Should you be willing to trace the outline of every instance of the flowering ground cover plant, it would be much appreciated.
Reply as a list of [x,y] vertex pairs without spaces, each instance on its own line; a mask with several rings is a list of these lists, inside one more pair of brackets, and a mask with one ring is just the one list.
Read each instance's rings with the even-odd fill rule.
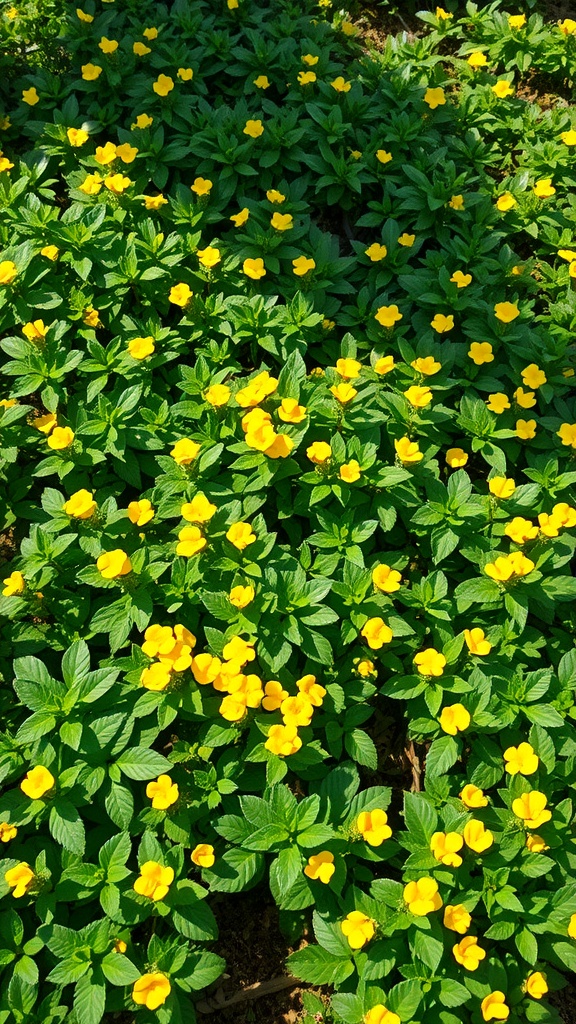
[[[65,6],[60,40],[70,64],[56,72],[41,62],[1,79],[0,240],[2,597],[0,793],[0,1024],[93,1024],[122,1009],[144,1022],[193,1022],[196,996],[223,973],[210,894],[234,894],[258,885],[269,887],[292,947],[290,972],[311,985],[332,986],[331,1019],[349,1024],[559,1021],[549,998],[576,967],[576,892],[572,794],[575,777],[576,420],[574,341],[576,322],[576,108],[564,103],[546,110],[518,96],[524,71],[537,66],[568,94],[574,66],[576,21],[548,24],[495,5],[423,12],[423,38],[390,37],[382,53],[366,56],[352,18],[322,0],[176,0],[170,7],[145,0],[89,0]],[[2,8],[0,32],[7,45],[27,38],[17,6]],[[398,753],[412,766],[398,786]]]

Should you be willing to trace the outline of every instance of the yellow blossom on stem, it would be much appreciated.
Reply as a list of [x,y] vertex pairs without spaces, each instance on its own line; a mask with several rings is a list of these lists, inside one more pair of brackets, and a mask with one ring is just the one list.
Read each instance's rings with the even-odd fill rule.
[[524,793],[512,802],[512,811],[518,818],[522,819],[528,829],[536,829],[551,820],[552,814],[550,810],[546,808],[547,800],[546,795],[536,790],[532,790]]
[[453,954],[457,962],[466,969],[472,971],[477,969],[481,961],[485,959],[486,955],[486,951],[478,945],[478,940],[476,936],[466,936],[458,943],[452,947]]
[[361,631],[361,635],[366,641],[369,647],[374,650],[380,650],[384,644],[390,643],[393,638],[393,633],[389,626],[379,617],[368,618]]
[[134,1002],[140,1005],[144,1005],[150,1010],[156,1010],[160,1006],[164,1004],[171,990],[171,985],[169,980],[165,975],[157,972],[143,974],[134,984],[132,991],[132,998]]
[[505,1001],[505,994],[499,990],[496,990],[485,997],[481,1003],[481,1011],[484,1021],[488,1022],[492,1020],[507,1020],[510,1010]]
[[411,441],[407,436],[394,441],[394,445],[399,461],[407,465],[421,461],[424,457],[422,451],[421,453],[417,442]]
[[18,596],[24,592],[26,584],[22,573],[16,570],[12,572],[9,576],[3,579],[4,587],[2,591],[2,595],[7,597]]
[[516,747],[512,746],[507,748],[504,752],[505,770],[511,775],[519,774],[526,775],[530,775],[537,771],[539,764],[539,758],[530,744],[526,742],[522,742]]
[[386,811],[378,808],[371,811],[365,811],[361,812],[356,821],[356,827],[362,836],[363,840],[373,847],[379,847],[384,841],[392,836],[392,830],[388,823],[388,817]]
[[487,640],[483,629],[478,626],[473,628],[464,630],[464,636],[465,642],[471,654],[479,656],[485,656],[489,654],[492,648],[492,644]]
[[179,792],[177,784],[173,782],[169,775],[163,774],[158,777],[156,781],[149,782],[146,788],[146,796],[151,799],[153,809],[166,810],[178,800],[179,796]]
[[460,934],[465,934],[471,924],[471,915],[461,903],[456,905],[446,905],[444,913],[443,923],[445,927]]
[[213,866],[215,862],[215,854],[214,847],[209,844],[203,843],[197,845],[191,853],[191,861],[197,866],[203,868],[209,868]]
[[469,783],[464,786],[459,795],[461,800],[467,808],[472,809],[488,806],[488,799],[483,792],[483,790],[471,783]]
[[446,458],[446,462],[450,468],[461,468],[467,464],[469,457],[467,453],[463,449],[456,447],[447,450],[445,458]]
[[473,818],[464,825],[463,837],[466,844],[470,849],[477,853],[483,853],[493,845],[494,839],[492,832],[486,829],[483,822]]
[[20,788],[25,795],[34,800],[40,799],[47,793],[52,790],[55,785],[55,779],[51,772],[44,766],[40,765],[29,770],[20,784]]
[[453,832],[446,833],[442,832],[435,832],[432,836],[430,842],[430,849],[435,859],[446,866],[453,867],[459,867],[462,863],[462,858],[457,851],[462,849],[464,842],[463,838],[459,833]]
[[442,899],[438,891],[438,885],[435,879],[425,876],[415,881],[411,881],[404,887],[403,894],[404,900],[408,906],[409,911],[416,916],[426,916],[430,913],[441,908],[443,904]]
[[334,856],[330,851],[321,851],[320,853],[310,856],[304,870],[304,874],[312,880],[318,880],[325,884],[329,883],[335,871]]
[[341,923],[340,927],[343,933],[346,937],[351,948],[355,950],[361,948],[374,937],[375,931],[375,923],[367,916],[359,911],[351,911]]
[[413,660],[417,667],[419,673],[424,676],[433,677],[441,676],[446,666],[446,659],[444,655],[433,648],[429,648],[416,654]]
[[442,730],[449,735],[455,736],[459,732],[466,730],[469,726],[471,721],[471,715],[461,703],[454,703],[456,704],[445,707],[442,711],[438,720]]
[[34,883],[36,877],[34,872],[26,862],[21,862],[14,867],[7,870],[4,874],[5,883],[13,890],[11,895],[15,898],[20,898],[27,894]]

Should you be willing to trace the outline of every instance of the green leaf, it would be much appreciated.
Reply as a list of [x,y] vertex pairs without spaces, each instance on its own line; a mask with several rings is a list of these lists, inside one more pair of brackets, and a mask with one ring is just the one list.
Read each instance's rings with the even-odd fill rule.
[[116,761],[116,765],[127,777],[136,781],[145,781],[156,777],[170,770],[172,765],[165,757],[153,750],[143,747],[132,747],[124,751]]
[[443,736],[434,740],[430,747],[426,759],[426,773],[429,778],[435,778],[442,775],[452,766],[456,763],[459,755],[459,745],[455,738],[451,736]]
[[90,653],[87,644],[82,640],[77,640],[72,645],[65,653],[62,660],[62,673],[64,681],[69,689],[74,685],[82,683],[88,674],[90,667]]
[[516,948],[520,954],[532,967],[536,962],[538,958],[538,943],[536,937],[528,928],[525,927],[515,935],[515,940]]
[[212,891],[231,892],[239,892],[254,887],[264,874],[265,858],[261,853],[255,853],[240,849],[232,849],[225,852],[216,862],[212,869],[204,871],[203,876]]
[[74,994],[74,1009],[78,1019],[83,1024],[99,1024],[104,1013],[106,997],[106,989],[104,984],[93,982],[93,972],[89,972],[76,983]]
[[111,952],[101,961],[101,968],[104,975],[111,984],[121,986],[131,985],[139,978],[141,973],[139,969],[123,954]]
[[432,834],[437,831],[438,821],[438,816],[429,799],[422,793],[406,793],[404,795],[404,819],[407,830],[420,844],[428,849]]
[[354,972],[354,962],[350,959],[345,959],[336,956],[322,947],[314,945],[310,945],[295,952],[287,958],[286,965],[291,974],[300,980],[317,985],[336,985],[341,984]]
[[443,942],[432,936],[430,932],[418,929],[415,932],[412,942],[413,952],[435,974],[442,958],[444,950]]
[[378,764],[377,751],[374,743],[367,733],[362,730],[355,728],[351,732],[347,732],[344,738],[344,742],[347,753],[358,763],[375,771]]
[[281,898],[286,895],[302,872],[303,868],[303,858],[297,846],[292,846],[285,849],[281,850],[278,856],[271,866],[270,871],[274,873],[274,882],[275,888]]
[[418,1007],[422,999],[422,994],[420,983],[415,980],[402,981],[389,991],[387,1005],[389,1009],[398,1014],[402,1022],[410,1021],[415,1015]]
[[82,856],[85,848],[85,834],[84,825],[76,808],[67,800],[62,797],[57,797],[52,804],[49,816],[49,825],[50,831],[55,840],[67,850]]
[[337,1015],[347,1024],[359,1024],[363,1019],[363,1004],[358,995],[350,993],[337,993],[332,996],[331,1003],[332,1008]]

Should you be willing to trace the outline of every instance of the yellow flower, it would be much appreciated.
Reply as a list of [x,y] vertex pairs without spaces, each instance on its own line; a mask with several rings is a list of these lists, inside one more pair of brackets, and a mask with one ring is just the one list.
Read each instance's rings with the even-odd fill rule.
[[136,880],[133,887],[135,892],[146,897],[151,899],[155,902],[161,900],[167,895],[170,885],[174,879],[174,870],[169,867],[164,867],[156,861],[148,861],[140,866],[140,875]]
[[261,120],[257,119],[258,120],[248,119],[242,132],[255,139],[261,136],[264,132],[264,128]]
[[496,990],[485,997],[481,1003],[481,1010],[483,1018],[487,1022],[491,1020],[506,1020],[511,1012],[505,1002],[505,994],[499,990]]
[[443,922],[445,927],[460,934],[465,934],[471,923],[471,915],[461,903],[457,905],[447,905],[445,908]]
[[478,940],[476,936],[468,936],[452,947],[453,954],[457,962],[468,970],[473,971],[477,969],[480,963],[486,956],[486,951],[478,945]]
[[144,1005],[151,1010],[155,1010],[165,1002],[171,990],[171,986],[170,982],[166,976],[158,972],[143,974],[134,984],[132,992],[132,998],[135,1003]]
[[302,746],[302,740],[298,735],[296,726],[290,725],[272,725],[269,731],[267,739],[265,743],[265,748],[278,756],[288,756],[298,751]]
[[317,681],[315,675],[309,674],[297,680],[296,685],[300,693],[305,695],[306,697],[314,707],[320,707],[327,692]]
[[14,898],[20,898],[28,893],[35,880],[35,875],[33,871],[26,862],[21,862],[14,867],[6,871],[4,875],[4,879],[7,885],[13,890],[12,894]]
[[502,393],[494,393],[489,396],[489,399],[486,404],[488,409],[496,414],[500,414],[511,407],[508,397]]
[[538,180],[533,187],[533,192],[536,197],[541,198],[549,198],[555,194],[556,190],[552,185],[552,177],[548,177]]
[[304,868],[304,874],[309,878],[313,880],[318,880],[325,884],[329,883],[331,878],[335,871],[334,856],[330,851],[321,851],[320,853],[310,856],[307,864]]
[[146,796],[152,800],[152,806],[154,809],[165,810],[174,804],[179,799],[179,790],[177,784],[174,783],[169,775],[163,774],[158,777],[156,781],[149,782],[146,788]]
[[91,306],[88,306],[84,312],[83,317],[83,322],[88,326],[96,328],[97,327],[101,327],[102,325],[100,321],[98,311]]
[[469,66],[474,70],[478,68],[484,67],[488,64],[488,60],[485,54],[479,51],[475,51],[469,56],[468,61]]
[[8,842],[17,836],[17,830],[16,826],[7,822],[0,821],[0,841],[4,843]]
[[381,243],[374,242],[365,251],[365,255],[373,262],[378,262],[385,258],[387,254],[387,247]]
[[249,209],[245,207],[238,213],[230,216],[230,220],[234,223],[236,227],[239,227],[246,223],[249,217]]
[[443,365],[440,362],[435,360],[433,356],[428,356],[426,357],[420,357],[412,361],[410,365],[420,373],[425,376],[429,376],[434,375],[440,371]]
[[508,18],[508,24],[511,29],[519,29],[525,26],[526,22],[526,17],[523,13],[519,15],[510,15]]
[[258,280],[266,275],[263,259],[259,257],[254,259],[248,258],[244,260],[243,267],[243,272],[249,277],[254,280]]
[[401,1024],[400,1017],[395,1013],[387,1009],[385,1005],[380,1003],[371,1008],[364,1017],[364,1024]]
[[572,938],[576,938],[576,914],[572,914],[570,920],[568,926],[567,925],[568,935]]
[[491,87],[493,91],[498,98],[505,98],[514,94],[514,87],[506,80],[499,80],[495,85]]
[[518,419],[516,422],[515,429],[517,437],[523,440],[529,440],[534,438],[536,434],[536,421],[532,419],[528,420]]
[[472,274],[465,274],[459,270],[454,272],[450,279],[451,282],[456,284],[458,289],[465,288],[471,283],[472,279]]
[[387,813],[382,809],[377,808],[371,811],[365,811],[361,812],[356,821],[356,829],[361,833],[363,840],[371,846],[376,847],[380,846],[384,841],[392,836],[392,830],[388,823]]
[[55,261],[59,254],[59,249],[54,245],[47,245],[40,250],[40,254],[49,259]]
[[293,226],[293,216],[290,214],[281,214],[277,212],[273,214],[270,223],[275,230],[281,231],[290,230]]
[[553,508],[553,515],[558,522],[565,528],[570,528],[576,526],[576,510],[570,506],[565,502],[559,502]]
[[0,285],[11,284],[17,276],[18,271],[14,263],[8,260],[0,261]]
[[309,53],[301,56],[301,61],[309,66],[314,66],[319,62],[319,57],[315,55]]
[[375,665],[370,659],[356,659],[356,663],[355,665],[357,673],[363,678],[367,678],[375,673]]
[[333,395],[337,400],[339,402],[344,405],[350,403],[358,393],[357,389],[347,382],[332,386],[330,390]]
[[2,399],[0,402],[0,408],[10,408],[18,405],[19,404],[17,399]]
[[506,526],[504,530],[505,535],[509,537],[514,543],[521,545],[527,541],[535,538],[538,533],[538,527],[533,525],[530,521],[520,517],[515,517]]
[[202,492],[192,498],[192,501],[181,504],[181,515],[187,522],[194,523],[204,523],[210,520],[217,511],[217,506],[209,501]]
[[515,401],[521,408],[528,409],[534,407],[536,404],[536,399],[533,391],[529,391],[525,392],[522,387],[518,387],[513,395]]
[[393,637],[392,629],[383,621],[381,617],[374,617],[368,619],[361,631],[361,635],[367,642],[369,647],[374,650],[380,650],[384,644],[390,643]]
[[474,363],[479,366],[494,360],[492,345],[488,342],[472,342],[468,354],[469,358],[471,358]]
[[[276,391],[278,384],[278,380],[270,376],[268,371],[263,371],[250,380],[247,386],[238,391],[235,396],[236,402],[243,407],[251,407],[256,406],[266,398]],[[243,429],[248,430],[250,421],[245,416],[242,421]],[[258,415],[267,417],[269,420],[269,414],[259,411]]]
[[133,524],[140,527],[145,525],[154,518],[155,511],[151,503],[148,499],[141,499],[139,500],[130,502],[128,506],[128,518]]
[[120,158],[123,162],[128,164],[134,161],[139,151],[137,147],[132,146],[127,142],[115,147],[116,152],[116,156]]
[[92,173],[87,175],[83,183],[78,186],[78,189],[87,195],[95,195],[99,193],[102,186],[103,180],[98,173]]
[[558,431],[556,432],[558,437],[560,437],[562,444],[566,446],[570,446],[576,449],[576,423],[574,424],[563,423]]
[[22,101],[28,105],[32,106],[37,104],[39,101],[39,97],[37,91],[35,87],[31,87],[28,89],[22,91]]
[[517,205],[517,201],[510,192],[505,192],[497,198],[496,205],[497,209],[501,212],[507,212],[514,208]]
[[339,476],[341,480],[347,483],[351,483],[355,482],[360,478],[361,474],[360,466],[357,460],[352,459],[347,463],[341,465],[339,469]]
[[96,565],[104,579],[114,579],[129,574],[132,570],[132,565],[129,556],[121,549],[114,549],[114,550],[102,553],[98,558]]
[[300,86],[304,86],[316,82],[317,76],[315,72],[311,71],[300,71],[297,76],[297,80]]
[[123,175],[120,172],[112,175],[109,175],[104,179],[104,186],[117,195],[121,194],[134,183],[128,177]]
[[454,318],[452,314],[446,315],[440,313],[435,315],[430,325],[439,334],[448,332],[454,328]]
[[372,581],[375,587],[382,592],[387,593],[393,593],[400,589],[402,578],[400,572],[391,568],[389,565],[381,563],[375,566],[372,571]]
[[516,489],[515,481],[513,479],[497,476],[489,480],[488,484],[490,493],[496,497],[503,500],[510,498]]
[[525,386],[536,390],[547,382],[547,378],[544,372],[535,363],[531,363],[524,368],[521,372],[522,379]]
[[47,329],[41,319],[36,320],[36,321],[25,324],[22,328],[22,332],[29,341],[32,342],[45,339],[47,333]]
[[446,462],[450,468],[459,468],[466,465],[469,457],[468,454],[458,447],[447,449],[446,456]]
[[572,146],[576,145],[576,130],[570,128],[570,130],[562,132],[560,136],[561,140],[564,144],[568,146]]
[[83,520],[88,519],[93,515],[97,508],[97,504],[93,499],[93,493],[85,489],[81,489],[73,494],[63,505],[63,511],[68,515]]
[[491,578],[499,582],[506,582],[514,577],[522,577],[528,575],[535,567],[534,562],[527,558],[520,552],[514,552],[507,556],[499,556],[494,563],[488,563],[485,567],[484,571]]
[[453,832],[446,833],[442,832],[435,832],[432,836],[430,842],[430,849],[435,859],[446,866],[453,867],[459,867],[462,863],[462,858],[457,851],[462,849],[464,842],[463,838],[459,833]]
[[79,20],[87,24],[94,22],[94,16],[87,13],[85,13],[82,9],[78,8],[76,10],[76,14]]
[[254,533],[250,524],[245,522],[236,522],[230,526],[225,536],[238,550],[243,551],[247,546],[256,542],[257,538],[256,534]]
[[152,41],[158,37],[158,29],[155,27],[148,27],[144,29],[142,34],[150,41]]
[[250,585],[245,586],[239,585],[232,588],[229,594],[230,603],[239,609],[243,609],[254,600],[255,594],[254,586]]
[[265,695],[262,701],[262,707],[268,711],[273,711],[279,709],[284,700],[289,696],[288,692],[284,690],[281,683],[275,679],[266,683],[264,690]]
[[117,40],[112,40],[107,38],[103,36],[98,44],[98,45],[102,52],[106,54],[110,54],[114,53],[117,49],[119,44]]
[[312,462],[319,465],[323,465],[331,458],[332,452],[331,446],[327,443],[322,441],[315,441],[307,448],[306,453],[308,459]]
[[20,784],[20,788],[25,795],[34,800],[42,798],[47,793],[55,787],[55,779],[51,772],[44,766],[39,765],[29,770]]
[[436,109],[438,106],[445,105],[446,101],[445,93],[443,88],[439,87],[434,88],[428,87],[424,96],[424,102],[432,109]]
[[155,82],[154,82],[152,87],[154,92],[161,97],[166,97],[174,88],[174,82],[171,77],[163,74],[160,74]]
[[308,258],[302,255],[292,260],[293,268],[293,273],[298,276],[304,276],[316,268],[316,261],[312,258]]
[[2,592],[3,596],[9,597],[19,595],[24,592],[26,584],[23,575],[18,571],[13,571],[8,578],[2,579],[5,586]]
[[551,819],[552,815],[550,810],[546,809],[547,797],[542,793],[536,790],[526,792],[512,802],[512,811],[516,816],[524,821],[525,825],[528,829],[536,829]]
[[257,88],[266,89],[270,87],[270,83],[266,75],[260,75],[255,79],[254,79],[253,83]]
[[358,360],[351,358],[339,358],[336,362],[336,370],[340,376],[348,380],[355,379],[359,377],[362,369],[362,365]]
[[546,844],[544,839],[540,836],[535,834],[528,834],[526,837],[526,847],[530,853],[540,853],[550,849],[550,847]]
[[207,541],[202,534],[200,529],[196,526],[190,526],[182,528],[178,534],[178,543],[176,547],[176,554],[185,557],[191,557],[197,554],[207,546]]
[[165,689],[169,685],[171,678],[171,673],[169,668],[160,662],[156,662],[142,671],[140,678],[140,682],[143,687],[154,692],[159,692]]
[[488,799],[480,788],[473,784],[469,783],[464,786],[459,795],[461,800],[468,809],[475,809],[488,806]]
[[74,442],[74,432],[68,427],[60,427],[56,426],[47,440],[48,446],[53,450],[63,450],[69,447]]
[[209,246],[202,250],[197,250],[197,255],[200,263],[207,269],[211,269],[219,263],[221,262],[221,257],[220,250],[211,246]]
[[452,196],[448,204],[449,207],[455,210],[461,210],[465,208],[465,203],[464,198],[461,194],[457,194]]
[[173,447],[170,455],[178,465],[190,465],[196,458],[201,449],[201,445],[188,438],[184,438],[172,443]]
[[374,316],[378,323],[387,328],[392,328],[396,322],[402,319],[403,315],[400,313],[397,305],[394,304],[389,306],[383,306],[379,307]]
[[576,20],[568,18],[562,22],[558,21],[558,26],[563,35],[576,34]]
[[163,205],[167,204],[168,200],[161,194],[155,196],[149,196],[145,195],[143,196],[144,202],[146,209],[151,210],[158,210]]
[[398,244],[399,244],[405,247],[412,247],[415,241],[416,236],[405,232],[398,238]]
[[464,827],[463,834],[466,845],[472,850],[477,853],[483,853],[493,845],[494,839],[493,834],[487,830],[482,822],[476,819],[471,819]]
[[486,638],[483,629],[477,627],[464,630],[464,638],[467,646],[471,654],[479,656],[485,656],[489,654],[492,648],[492,644]]
[[542,998],[549,990],[545,975],[538,971],[537,971],[530,974],[526,980],[525,985],[525,992],[531,997],[538,1000]]
[[89,133],[83,129],[69,128],[66,133],[70,145],[74,147],[81,147],[89,138]]
[[281,404],[277,411],[280,419],[284,422],[295,424],[302,422],[306,418],[307,410],[305,406],[299,405],[297,400],[292,398],[283,398]]
[[215,862],[215,858],[214,847],[209,844],[203,843],[197,845],[191,853],[191,859],[194,864],[199,867],[206,868],[212,867]]
[[277,190],[275,189],[270,189],[266,192],[266,196],[269,201],[274,204],[282,204],[286,200],[286,196]]
[[404,888],[403,892],[403,896],[410,912],[416,916],[425,916],[430,913],[441,908],[443,904],[442,899],[438,891],[438,885],[434,878],[427,877],[423,877],[418,880],[409,882]]
[[150,336],[131,339],[128,344],[128,352],[135,360],[142,360],[154,353],[155,349],[154,339]]
[[57,422],[57,417],[55,413],[49,413],[33,419],[32,424],[36,429],[43,433],[48,434],[55,426]]
[[530,775],[537,771],[539,764],[539,758],[530,744],[526,742],[522,742],[516,747],[511,746],[504,751],[505,769],[509,774],[514,775],[519,773],[523,775]]
[[404,437],[398,440],[394,440],[394,445],[398,459],[404,464],[409,464],[421,461],[424,457],[420,450],[417,442],[410,441],[409,437]]
[[404,396],[411,405],[415,408],[423,408],[430,404],[433,396],[430,388],[421,386],[413,385],[404,392]]
[[382,164],[386,164],[392,161],[393,157],[391,153],[383,149],[379,149],[376,153],[376,157],[378,161]]
[[192,68],[186,68],[180,67],[177,72],[177,77],[184,81],[188,81],[192,80],[194,73]]
[[227,0],[227,5],[229,10],[231,10],[238,9],[239,5],[239,0]]
[[445,11],[442,7],[436,7],[435,15],[438,20],[442,21],[451,19],[453,16],[453,14]]
[[288,696],[282,703],[280,709],[284,724],[288,726],[306,726],[310,724],[313,714],[313,706],[304,693],[296,696]]
[[102,67],[91,63],[86,64],[81,66],[82,78],[86,81],[95,81],[99,76],[102,72]]
[[443,709],[438,720],[442,730],[449,735],[455,736],[458,732],[463,731],[470,725],[471,719],[470,713],[467,710],[460,702]]
[[140,41],[133,42],[133,53],[138,56],[144,56],[152,52],[150,47]]
[[341,923],[341,930],[348,940],[349,944],[352,949],[359,949],[372,939],[375,933],[375,925],[373,921],[360,911],[351,911]]
[[350,91],[351,86],[351,82],[344,79],[343,76],[337,76],[330,84],[333,89],[338,92],[346,92]]
[[130,127],[133,128],[144,129],[151,126],[154,119],[146,113],[142,113],[137,115],[135,123]]
[[191,299],[193,294],[187,283],[180,283],[173,286],[169,294],[169,301],[183,308],[187,306]]
[[442,675],[446,664],[446,659],[444,655],[433,648],[429,648],[416,654],[413,660],[417,667],[419,673],[424,676],[431,677],[437,677]]
[[96,147],[95,156],[96,161],[100,164],[103,165],[109,164],[115,160],[117,152],[116,145],[109,141],[105,145]]

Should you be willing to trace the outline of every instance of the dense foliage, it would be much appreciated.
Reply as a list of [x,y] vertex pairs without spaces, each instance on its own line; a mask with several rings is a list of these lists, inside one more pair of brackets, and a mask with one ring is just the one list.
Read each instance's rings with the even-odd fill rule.
[[[137,0],[89,0],[59,21],[58,68],[38,50],[22,71],[32,14],[4,4],[0,22],[5,61],[0,163],[1,495],[4,552],[0,830],[0,1024],[97,1024],[106,1012],[128,1009],[138,1021],[192,1022],[195,994],[218,978],[226,965],[210,946],[218,936],[209,894],[233,894],[267,881],[292,946],[311,921],[315,937],[287,960],[292,973],[311,984],[333,986],[332,1019],[352,1024],[559,1020],[547,997],[576,966],[576,893],[571,794],[576,776],[575,530],[576,110],[561,100],[546,110],[517,94],[527,71],[546,72],[550,88],[569,96],[576,57],[576,20],[551,25],[491,6],[422,14],[426,35],[389,38],[383,52],[365,56],[355,23],[325,0]],[[307,1011],[323,1013],[323,1003],[308,994]]]

